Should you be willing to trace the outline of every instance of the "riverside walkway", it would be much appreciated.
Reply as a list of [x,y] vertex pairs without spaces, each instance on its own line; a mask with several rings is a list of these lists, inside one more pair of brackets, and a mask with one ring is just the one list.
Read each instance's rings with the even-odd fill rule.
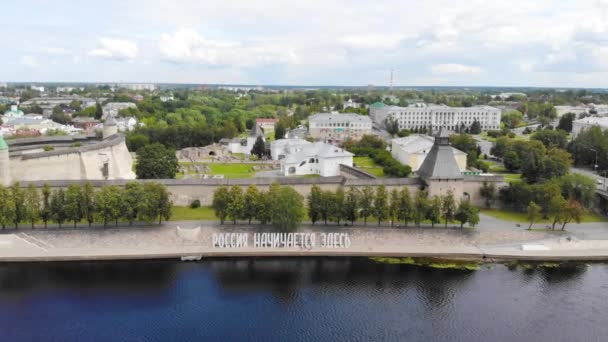
[[398,228],[367,226],[346,227],[334,225],[303,226],[298,232],[309,233],[347,233],[351,242],[349,248],[325,248],[318,246],[308,249],[298,247],[290,248],[257,248],[251,245],[241,248],[213,248],[212,236],[219,233],[272,232],[272,228],[256,225],[234,225],[227,223],[223,225],[213,222],[168,222],[162,225],[109,228],[98,227],[88,228],[62,228],[6,230],[0,234],[0,262],[39,261],[150,259],[193,257],[334,256],[430,257],[495,261],[508,260],[589,260],[608,261],[608,223],[588,223],[568,226],[569,231],[527,231],[523,226],[482,215],[480,225],[476,229],[444,228],[442,224],[432,228]]

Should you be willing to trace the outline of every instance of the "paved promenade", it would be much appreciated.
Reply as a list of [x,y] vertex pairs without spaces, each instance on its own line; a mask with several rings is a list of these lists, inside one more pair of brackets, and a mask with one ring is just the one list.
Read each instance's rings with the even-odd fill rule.
[[396,257],[413,256],[496,260],[520,259],[535,260],[608,260],[608,223],[592,223],[569,226],[567,232],[527,231],[524,226],[518,227],[513,223],[497,220],[482,214],[480,225],[475,229],[444,228],[440,225],[433,228],[393,228],[372,226],[340,227],[333,225],[304,226],[298,232],[331,233],[348,233],[351,243],[348,248],[323,248],[319,246],[309,249],[299,248],[254,248],[251,239],[247,248],[212,248],[212,237],[214,233],[273,232],[272,228],[255,225],[234,225],[227,223],[222,226],[214,222],[170,222],[160,225],[112,228],[95,227],[91,228],[62,228],[6,230],[0,234],[0,261],[115,260],[126,259],[175,258],[186,256],[219,257],[248,256],[392,256]]

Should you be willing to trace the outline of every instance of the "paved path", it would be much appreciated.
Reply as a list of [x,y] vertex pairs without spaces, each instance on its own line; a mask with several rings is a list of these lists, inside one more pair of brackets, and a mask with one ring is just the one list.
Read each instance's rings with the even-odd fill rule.
[[[0,234],[0,261],[32,261],[55,260],[168,258],[177,258],[190,255],[216,257],[241,256],[428,256],[456,258],[525,259],[577,259],[584,260],[595,259],[608,260],[608,223],[588,223],[569,226],[567,232],[525,231],[525,225],[516,228],[515,223],[498,220],[482,214],[479,229],[445,228],[441,225],[435,228],[395,228],[370,226],[340,227],[333,225],[304,226],[299,231],[318,234],[330,232],[347,233],[352,243],[349,248],[322,248],[318,246],[312,249],[292,248],[252,248],[226,249],[212,248],[212,234],[231,232],[241,233],[270,232],[273,228],[256,225],[220,225],[215,222],[171,222],[159,225],[113,228],[96,227],[89,229],[57,228],[8,230]],[[201,227],[199,232],[188,237],[178,231],[177,226],[186,229]]]

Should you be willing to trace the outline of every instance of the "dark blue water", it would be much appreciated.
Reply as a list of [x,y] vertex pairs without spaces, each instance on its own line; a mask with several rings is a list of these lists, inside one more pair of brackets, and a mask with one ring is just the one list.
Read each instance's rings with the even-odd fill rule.
[[440,270],[412,266],[382,265],[363,259],[335,259],[250,259],[209,261],[196,263],[162,262],[30,264],[0,265],[0,341],[239,341],[246,340],[269,341],[383,341],[608,341],[608,265],[581,266],[555,269],[511,270],[501,265],[476,271]]

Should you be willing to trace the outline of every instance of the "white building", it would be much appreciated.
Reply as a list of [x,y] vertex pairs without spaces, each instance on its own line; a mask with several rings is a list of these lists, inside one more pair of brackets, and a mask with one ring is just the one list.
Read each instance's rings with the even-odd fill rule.
[[[435,140],[432,136],[415,134],[402,138],[396,138],[391,140],[391,152],[392,156],[404,165],[409,165],[414,172],[418,170],[424,161],[433,146]],[[466,171],[467,161],[467,154],[453,147],[451,147],[454,156],[461,172]]]
[[400,129],[417,129],[443,126],[448,130],[458,130],[461,126],[470,127],[472,123],[476,120],[480,122],[482,131],[500,129],[501,113],[499,109],[488,106],[462,107],[449,107],[445,105],[429,105],[417,107],[406,107],[379,105],[370,106],[370,116],[374,122],[380,125],[384,125],[387,118],[391,117],[397,120]]
[[120,85],[126,89],[137,91],[146,90],[153,91],[157,88],[154,84],[144,83],[129,83]]
[[114,119],[114,120],[116,124],[118,132],[124,132],[133,130],[134,128],[138,126],[138,121],[136,118],[132,117],[118,117]]
[[38,86],[32,85],[31,84],[30,89],[36,91],[43,92],[45,91],[45,87],[43,86]]
[[131,108],[137,108],[136,104],[131,102],[110,102],[112,103],[108,103],[102,107],[102,110],[103,114],[102,119],[106,119],[109,117],[116,117],[118,116],[120,111],[124,109]]
[[588,129],[594,126],[599,126],[603,130],[608,129],[608,117],[589,117],[573,121],[572,132],[573,138],[577,136],[582,130]]
[[371,134],[372,130],[372,120],[367,116],[354,114],[322,113],[309,116],[309,132],[312,137],[316,139],[320,139],[332,143],[339,143],[349,138],[357,140],[363,136]]
[[323,177],[340,176],[340,164],[353,167],[353,154],[343,149],[327,143],[319,142],[312,143],[299,145],[295,144],[283,152],[286,152],[285,157],[281,159],[281,172],[284,176],[297,175],[306,175],[317,174]]
[[312,143],[303,139],[297,138],[291,138],[289,139],[282,139],[276,140],[270,143],[271,155],[272,160],[280,160],[284,158],[288,155],[296,152],[308,146],[312,145]]
[[359,108],[361,107],[361,103],[354,102],[353,100],[349,98],[348,100],[343,102],[343,108]]
[[258,137],[261,137],[265,142],[264,131],[260,126],[254,125],[251,130],[247,138],[242,138],[224,139],[220,140],[220,143],[227,146],[228,150],[232,153],[236,153],[240,154],[251,155],[251,151]]
[[573,113],[577,115],[575,116],[578,116],[582,114],[589,114],[589,109],[588,107],[583,105],[579,106],[569,106],[565,105],[563,106],[555,106],[556,112],[558,117],[560,117],[568,113]]

